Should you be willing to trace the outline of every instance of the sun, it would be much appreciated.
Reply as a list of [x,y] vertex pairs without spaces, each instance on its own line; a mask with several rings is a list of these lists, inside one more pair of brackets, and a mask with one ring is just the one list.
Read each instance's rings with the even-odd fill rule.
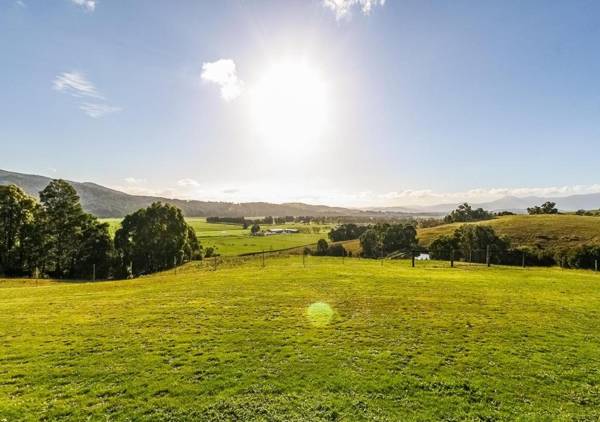
[[292,149],[302,149],[306,151],[308,147],[315,146],[323,135],[328,122],[330,104],[327,86],[322,76],[317,69],[302,61],[292,61],[288,60],[271,65],[264,73],[252,92],[251,110],[252,120],[259,140],[265,143],[268,147],[277,151],[288,151]]

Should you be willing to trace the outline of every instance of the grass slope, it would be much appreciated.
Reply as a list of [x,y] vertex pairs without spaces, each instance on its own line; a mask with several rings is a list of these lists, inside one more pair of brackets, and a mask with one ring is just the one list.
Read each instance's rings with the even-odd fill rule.
[[[507,216],[479,222],[473,224],[490,225],[498,234],[510,236],[513,246],[529,246],[554,249],[569,248],[588,243],[595,243],[600,244],[600,218],[596,217],[569,215],[516,215],[514,216]],[[451,234],[463,223],[457,223],[428,228],[418,230],[418,237],[421,244],[427,246],[435,239],[444,234]]]
[[300,257],[269,259],[264,269],[256,258],[212,271],[193,262],[174,275],[173,271],[130,281],[87,283],[34,282],[29,280],[0,281],[0,420],[112,419],[287,420],[368,420],[497,419],[600,419],[600,331],[596,328],[600,312],[600,276],[592,272],[552,269],[487,268],[463,265],[450,270],[445,263],[419,263],[420,268],[411,269],[406,261],[381,262],[365,260],[309,257],[305,268]]

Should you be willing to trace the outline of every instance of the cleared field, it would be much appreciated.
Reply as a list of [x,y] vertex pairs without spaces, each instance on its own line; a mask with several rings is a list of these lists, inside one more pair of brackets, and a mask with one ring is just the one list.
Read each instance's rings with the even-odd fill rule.
[[[262,229],[277,228],[296,228],[301,232],[294,234],[285,234],[269,236],[250,236],[250,229],[243,229],[241,225],[229,224],[219,224],[207,223],[205,218],[186,218],[187,222],[193,227],[203,247],[215,247],[218,253],[224,256],[230,256],[267,251],[274,251],[314,244],[321,238],[327,239],[327,234],[333,225],[301,224],[269,225],[261,225]],[[121,219],[101,219],[109,223],[111,235],[115,233],[119,226]]]
[[461,264],[450,270],[445,263],[427,262],[412,270],[407,261],[379,261],[309,257],[305,268],[297,257],[269,259],[264,269],[255,258],[214,271],[195,263],[171,272],[128,281],[87,283],[36,282],[29,280],[0,281],[0,420],[102,419],[286,420],[443,420],[470,419],[503,420],[597,420],[600,416],[600,332],[597,328],[600,315],[600,276],[591,272],[554,269],[489,268]]
[[[513,246],[530,246],[544,248],[569,248],[588,243],[595,243],[600,244],[600,218],[596,217],[569,215],[517,215],[515,216],[506,216],[470,224],[480,224],[492,226],[498,234],[510,236]],[[418,238],[421,244],[427,246],[436,238],[444,234],[452,234],[462,223],[456,223],[431,228],[427,228],[418,230]]]

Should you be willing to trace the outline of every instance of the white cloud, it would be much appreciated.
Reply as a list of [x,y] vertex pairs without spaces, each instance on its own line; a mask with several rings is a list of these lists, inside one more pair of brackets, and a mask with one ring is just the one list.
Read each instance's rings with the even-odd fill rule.
[[72,3],[83,8],[87,11],[92,13],[95,9],[97,1],[95,0],[71,0]]
[[197,181],[193,179],[189,178],[185,178],[177,181],[177,185],[181,187],[196,187],[200,186],[200,183]]
[[18,0],[14,3],[18,6],[24,8],[26,7],[26,3],[22,0]]
[[67,93],[75,97],[88,97],[98,99],[104,99],[93,84],[87,79],[83,73],[76,71],[71,72],[64,72],[56,77],[53,83],[53,87],[55,90]]
[[227,101],[235,100],[242,92],[244,83],[238,78],[236,70],[236,65],[234,61],[230,59],[221,59],[214,62],[209,62],[203,63],[202,68],[201,79],[207,82],[215,83],[220,86],[221,96]]
[[130,185],[137,185],[142,184],[146,182],[146,179],[140,178],[131,177],[127,177],[126,179],[125,177],[125,182]]
[[350,17],[352,10],[357,6],[359,7],[364,15],[369,15],[375,6],[382,6],[385,4],[385,0],[323,0],[323,5],[334,12],[337,20],[344,18]]
[[86,103],[81,103],[80,108],[84,113],[90,117],[95,118],[100,118],[108,114],[117,112],[122,111],[122,108],[100,103]]
[[79,104],[79,108],[88,116],[94,118],[100,118],[109,114],[121,111],[122,107],[113,106],[105,102],[106,98],[100,93],[96,87],[83,73],[76,71],[64,72],[56,76],[53,82],[53,89],[80,99],[87,99]]

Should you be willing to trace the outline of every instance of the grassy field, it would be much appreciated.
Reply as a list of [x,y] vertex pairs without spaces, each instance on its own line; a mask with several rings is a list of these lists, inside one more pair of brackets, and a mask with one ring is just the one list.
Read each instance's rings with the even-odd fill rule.
[[[600,244],[600,218],[596,217],[569,215],[517,215],[513,216],[505,216],[472,224],[490,225],[498,234],[510,236],[513,246],[528,246],[544,248],[571,248],[587,243],[593,243]],[[436,238],[444,234],[451,234],[463,223],[457,223],[430,228],[418,229],[418,237],[421,244],[427,246]]]
[[[267,251],[274,251],[314,244],[321,238],[327,239],[327,234],[333,225],[325,225],[309,224],[261,225],[262,229],[275,228],[297,228],[301,232],[296,234],[285,234],[270,236],[250,236],[250,229],[243,229],[241,225],[229,224],[219,224],[207,223],[204,218],[186,218],[187,222],[193,227],[201,243],[204,248],[211,247],[216,248],[217,252],[224,256],[230,256]],[[121,219],[103,219],[102,221],[109,223],[110,231],[113,236],[119,226]]]
[[406,261],[378,261],[309,257],[305,268],[297,257],[268,259],[264,269],[256,258],[210,270],[194,262],[179,270],[128,281],[85,283],[20,280],[0,281],[0,420],[168,419],[229,420],[515,420],[597,420],[600,416],[600,275],[591,272],[460,265],[452,270],[444,263],[428,262],[413,270]]

